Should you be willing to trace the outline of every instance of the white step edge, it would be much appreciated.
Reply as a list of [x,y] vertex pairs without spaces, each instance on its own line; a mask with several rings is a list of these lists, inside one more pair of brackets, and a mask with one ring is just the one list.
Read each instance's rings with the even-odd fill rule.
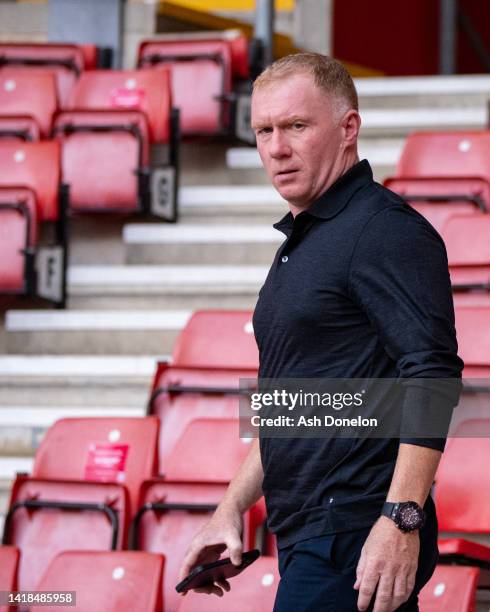
[[456,76],[399,77],[359,77],[354,80],[359,97],[405,95],[409,97],[420,95],[465,94],[490,93],[490,77],[485,75],[460,75]]
[[[284,235],[270,226],[264,226],[260,225],[247,227],[236,227],[228,225],[220,226],[193,225],[181,226],[168,226],[156,224],[141,224],[126,224],[123,229],[123,239],[126,244],[158,244],[162,243],[171,244],[229,244],[244,243],[253,244],[262,243],[279,244],[285,239]],[[244,195],[237,192],[236,204],[240,198],[240,203],[246,203]]]
[[285,214],[287,211],[287,203],[272,186],[236,185],[216,185],[214,186],[194,186],[182,187],[179,192],[179,206],[183,209],[194,207],[227,206],[231,207],[237,203],[245,204],[249,205],[252,209],[259,209],[266,204],[283,205]]
[[14,479],[17,472],[24,472],[31,473],[34,461],[33,457],[0,457],[0,479],[7,479],[11,480]]
[[7,332],[36,331],[88,331],[101,330],[124,331],[151,330],[179,330],[183,328],[191,315],[191,311],[82,311],[75,311],[11,310],[6,313],[5,327]]
[[[394,166],[397,164],[403,148],[403,140],[392,144],[374,145],[368,146],[359,144],[359,159],[368,159],[372,166]],[[228,168],[233,169],[239,169],[262,168],[262,163],[260,157],[256,148],[244,147],[235,147],[227,150],[226,155],[226,163]]]
[[85,356],[71,355],[55,356],[33,355],[9,355],[0,357],[0,376],[51,377],[76,376],[81,377],[150,377],[154,374],[157,361],[167,361],[171,358],[167,355],[157,356]]
[[421,108],[399,109],[368,109],[361,111],[362,129],[366,130],[384,128],[394,128],[414,129],[446,127],[462,128],[484,127],[487,122],[487,109],[483,106],[472,108]]
[[41,427],[45,428],[49,427],[56,421],[63,418],[72,417],[80,418],[99,417],[113,417],[117,418],[130,417],[141,417],[145,416],[145,408],[113,406],[88,407],[74,406],[38,407],[12,406],[2,405],[0,408],[0,427]]
[[68,270],[68,282],[71,287],[98,286],[109,287],[125,285],[163,286],[190,286],[198,284],[215,284],[238,285],[242,286],[246,284],[255,285],[264,281],[268,271],[268,266],[163,266],[125,265],[115,266],[71,266]]

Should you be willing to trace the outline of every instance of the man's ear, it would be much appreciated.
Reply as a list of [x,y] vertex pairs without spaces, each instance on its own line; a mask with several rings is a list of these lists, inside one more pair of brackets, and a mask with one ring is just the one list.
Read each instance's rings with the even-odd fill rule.
[[358,137],[361,124],[361,119],[359,114],[355,109],[351,109],[346,112],[342,119],[341,124],[343,131],[343,144],[345,148],[356,144]]

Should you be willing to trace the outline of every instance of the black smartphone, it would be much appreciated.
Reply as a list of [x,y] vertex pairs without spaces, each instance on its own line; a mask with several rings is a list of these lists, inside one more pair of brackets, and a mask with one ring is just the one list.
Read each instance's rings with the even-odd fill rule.
[[175,588],[178,593],[212,584],[217,580],[230,578],[239,574],[246,568],[259,558],[261,552],[257,549],[253,549],[242,554],[242,563],[238,566],[233,565],[229,558],[223,559],[213,562],[195,567],[186,578],[181,581]]

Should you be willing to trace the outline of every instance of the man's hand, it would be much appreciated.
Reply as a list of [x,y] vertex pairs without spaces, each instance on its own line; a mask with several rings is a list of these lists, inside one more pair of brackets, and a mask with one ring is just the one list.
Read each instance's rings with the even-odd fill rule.
[[354,589],[359,590],[358,608],[361,612],[367,609],[377,586],[375,603],[373,612],[392,612],[408,599],[414,587],[419,554],[420,542],[418,530],[410,533],[402,533],[390,519],[382,515],[374,525],[362,548],[361,555],[357,568],[357,579],[354,585]]
[[[217,561],[226,549],[233,565],[241,565],[243,547],[241,537],[243,522],[241,513],[236,509],[222,509],[218,508],[212,518],[197,534],[192,541],[185,555],[180,571],[178,581],[183,580],[196,565]],[[193,590],[201,593],[214,594],[222,598],[224,591],[230,591],[230,586],[228,580],[223,580],[211,585]]]

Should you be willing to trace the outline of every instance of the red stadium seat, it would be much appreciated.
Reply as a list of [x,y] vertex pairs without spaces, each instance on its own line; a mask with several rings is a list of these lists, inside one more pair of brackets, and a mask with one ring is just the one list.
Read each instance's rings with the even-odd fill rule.
[[[37,590],[42,591],[61,592],[76,591],[76,610],[83,612],[103,611],[108,612],[163,612],[162,595],[161,587],[164,564],[164,556],[142,552],[126,552],[70,551],[59,554],[51,563],[37,586]],[[56,612],[61,607],[57,605],[33,606],[29,609],[49,612]]]
[[[60,114],[55,121],[54,133],[62,145],[62,161],[64,178],[70,185],[70,206],[74,211],[149,212],[174,220],[176,215],[178,120],[171,108],[170,79],[167,71],[121,71],[97,70],[82,74],[71,95],[68,110]],[[150,146],[152,142],[169,144],[169,163],[167,167],[150,168]]]
[[232,90],[232,52],[230,44],[225,40],[220,40],[216,37],[212,40],[181,38],[173,36],[160,40],[142,41],[138,56],[138,66],[142,68],[152,67],[154,68],[169,67],[172,77],[172,88],[175,106],[181,109],[181,119],[182,133],[186,136],[198,134],[219,134],[228,131],[230,119],[230,106],[229,101]]
[[258,350],[254,335],[252,323],[252,313],[247,311],[207,310],[195,312],[190,319],[175,343],[172,362],[174,366],[199,368],[197,367],[228,369],[226,368],[258,369]]
[[459,349],[459,353],[465,363],[464,376],[467,378],[490,378],[490,308],[486,307],[470,306],[458,306],[455,310],[456,326]]
[[485,215],[480,217],[466,216],[461,217],[457,216],[451,218],[445,223],[441,234],[446,244],[452,285],[472,287],[485,286],[490,289],[490,215]]
[[[17,587],[17,571],[19,560],[19,551],[17,547],[13,546],[0,546],[0,591],[16,591]],[[15,607],[0,604],[0,612],[14,612]]]
[[166,462],[164,469],[164,474],[167,479],[178,481],[220,482],[230,482],[235,475],[249,452],[252,438],[241,438],[239,434],[239,422],[236,417],[231,419],[201,418],[192,420],[178,439]]
[[92,45],[82,45],[43,43],[39,44],[33,43],[0,43],[0,71],[13,67],[17,69],[24,69],[30,72],[34,70],[53,73],[56,77],[59,101],[62,108],[66,104],[71,90],[77,80],[83,71],[95,67],[96,47]]
[[33,254],[37,243],[38,217],[36,195],[29,189],[23,188],[11,189],[0,187],[0,291],[4,294],[21,294],[30,292],[34,279],[34,265]]
[[[487,440],[490,435],[490,419],[468,420],[461,423],[448,442],[436,475],[435,502],[437,507],[440,532],[466,534],[477,536],[490,535],[490,508],[488,502],[488,492],[490,488],[490,480],[488,467],[490,460],[490,447]],[[476,544],[460,537],[452,537],[440,541],[440,563],[463,562],[472,565],[480,565],[490,570],[490,546]]]
[[[3,194],[3,206],[0,214],[5,239],[0,247],[5,258],[0,267],[0,293],[33,292],[62,306],[66,299],[66,226],[67,190],[60,184],[60,153],[58,144],[53,142],[42,142],[28,143],[5,139],[0,141],[0,189]],[[39,224],[45,222],[55,223],[55,245],[36,245],[36,236]],[[34,272],[33,259],[36,254],[37,273]],[[29,247],[25,250],[28,232],[30,234]],[[20,275],[23,268],[25,271],[23,280]],[[24,251],[19,255],[19,245]]]
[[396,176],[385,181],[385,185],[401,195],[433,224],[439,231],[451,215],[477,214],[490,211],[490,174],[488,163],[490,152],[490,131],[470,132],[423,132],[410,135],[407,140],[398,164]]
[[46,138],[50,136],[53,116],[57,110],[58,104],[57,100],[56,83],[54,75],[48,72],[44,73],[29,72],[16,70],[2,70],[0,74],[0,117],[24,116],[30,117],[37,125],[42,136]]
[[33,589],[41,572],[57,552],[72,549],[114,549],[124,546],[131,513],[135,511],[141,482],[156,475],[156,454],[159,424],[156,418],[83,418],[58,420],[47,432],[36,454],[32,477],[18,476],[14,484],[9,510],[5,524],[4,543],[14,543],[23,551],[19,579],[23,588]]
[[277,558],[264,556],[256,561],[245,571],[230,580],[231,590],[221,598],[217,598],[190,591],[181,601],[178,612],[227,612],[231,610],[235,612],[270,612],[273,608],[278,585],[280,579],[277,566]]
[[475,597],[480,571],[478,568],[470,567],[442,566],[438,565],[432,577],[422,590],[419,597],[420,612],[475,612]]
[[[226,491],[227,484],[211,483],[187,483],[163,481],[144,482],[140,499],[140,510],[134,520],[132,528],[132,546],[137,549],[164,554],[166,561],[164,584],[165,612],[175,612],[182,597],[175,590],[179,570],[188,546],[200,528],[207,522]],[[244,532],[243,541],[245,550],[255,547],[257,531],[265,519],[263,505],[257,504],[244,515]]]

